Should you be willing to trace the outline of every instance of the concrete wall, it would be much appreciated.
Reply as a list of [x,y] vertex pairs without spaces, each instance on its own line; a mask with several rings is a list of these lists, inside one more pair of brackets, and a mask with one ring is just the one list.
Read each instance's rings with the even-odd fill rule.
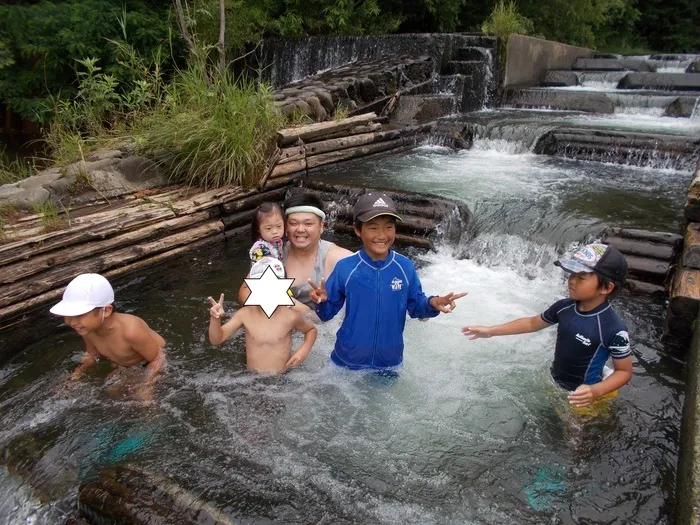
[[700,521],[700,325],[697,321],[693,339],[688,350],[688,357],[686,369],[686,385],[684,407],[681,428],[680,445],[676,486],[676,498],[675,519],[676,525],[697,525]]
[[580,57],[588,58],[594,56],[594,51],[586,48],[572,46],[556,42],[519,35],[511,35],[508,40],[507,59],[505,73],[504,87],[526,87],[539,85],[543,80],[547,70],[570,70],[575,60]]

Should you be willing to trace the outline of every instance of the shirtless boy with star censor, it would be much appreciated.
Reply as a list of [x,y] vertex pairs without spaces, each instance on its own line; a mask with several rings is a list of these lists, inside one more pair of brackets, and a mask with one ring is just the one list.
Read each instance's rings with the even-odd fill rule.
[[[242,308],[237,311],[229,321],[222,326],[221,319],[224,313],[223,304],[224,294],[216,301],[211,297],[207,298],[211,305],[210,314],[209,339],[212,344],[219,345],[235,334],[242,326],[245,330],[246,352],[246,361],[248,368],[256,372],[273,374],[285,372],[289,368],[297,366],[307,358],[317,337],[317,329],[297,311],[291,307],[295,304],[287,293],[294,279],[286,279],[284,267],[279,260],[269,257],[264,257],[253,265],[249,277],[245,281],[251,292]],[[304,334],[304,342],[292,355],[292,334],[295,329]]]

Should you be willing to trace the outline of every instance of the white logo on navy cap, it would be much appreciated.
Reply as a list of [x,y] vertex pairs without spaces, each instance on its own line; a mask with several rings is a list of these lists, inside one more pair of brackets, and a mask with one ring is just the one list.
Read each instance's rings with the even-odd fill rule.
[[373,205],[373,207],[387,207],[388,209],[388,206],[384,200],[380,197],[381,198],[377,199]]

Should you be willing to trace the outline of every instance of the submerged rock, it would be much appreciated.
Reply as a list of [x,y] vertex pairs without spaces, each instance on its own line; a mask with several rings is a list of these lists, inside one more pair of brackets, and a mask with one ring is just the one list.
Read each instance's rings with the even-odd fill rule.
[[692,116],[695,107],[697,103],[696,98],[692,97],[678,97],[668,105],[664,113],[664,116],[681,118],[688,118]]
[[112,523],[137,525],[157,523],[176,523],[180,525],[192,525],[204,523],[215,525],[233,525],[235,521],[204,500],[168,479],[135,467],[117,467],[102,472],[98,480],[80,485],[78,497],[78,506],[80,513],[93,523]]
[[453,147],[456,149],[470,149],[473,145],[474,139],[474,135],[472,130],[466,126],[459,132],[455,131],[453,134]]

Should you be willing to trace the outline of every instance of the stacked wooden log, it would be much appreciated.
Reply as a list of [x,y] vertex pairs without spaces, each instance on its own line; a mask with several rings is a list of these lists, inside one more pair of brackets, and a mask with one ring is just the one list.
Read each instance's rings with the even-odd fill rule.
[[682,236],[674,233],[654,232],[636,229],[610,228],[604,234],[602,239],[605,244],[612,245],[625,255],[628,264],[629,276],[626,283],[627,289],[632,293],[637,294],[658,296],[662,297],[666,295],[668,274],[682,241]]
[[66,284],[77,274],[89,272],[101,273],[108,277],[116,277],[154,265],[191,250],[199,249],[246,232],[255,207],[262,201],[281,201],[294,177],[279,177],[267,185],[264,192],[233,187],[206,191],[196,191],[183,187],[162,189],[145,196],[133,195],[117,202],[93,204],[71,212],[69,228],[43,234],[40,216],[35,215],[23,218],[5,232],[12,240],[0,246],[0,331],[21,320],[23,314],[60,297]]
[[[398,191],[381,190],[394,200],[402,220],[396,223],[396,243],[400,245],[408,245],[434,249],[439,242],[458,244],[462,235],[469,235],[470,213],[467,207],[448,200],[437,197]],[[354,235],[353,222],[353,207],[359,196],[368,190],[364,188],[342,184],[333,184],[310,180],[304,180],[299,190],[291,189],[290,192],[301,191],[314,193],[328,204],[329,226],[333,231]]]
[[689,342],[692,338],[695,322],[700,312],[700,168],[698,168],[696,175],[691,183],[685,204],[684,213],[688,223],[683,240],[683,248],[682,255],[672,282],[669,305],[666,315],[665,332],[682,342]]
[[340,121],[323,122],[302,127],[282,130],[278,132],[278,144],[281,149],[279,159],[270,174],[269,179],[296,173],[312,173],[315,169],[326,165],[361,157],[390,151],[395,152],[413,148],[431,131],[432,124],[383,130],[380,120],[374,112],[351,117]]

